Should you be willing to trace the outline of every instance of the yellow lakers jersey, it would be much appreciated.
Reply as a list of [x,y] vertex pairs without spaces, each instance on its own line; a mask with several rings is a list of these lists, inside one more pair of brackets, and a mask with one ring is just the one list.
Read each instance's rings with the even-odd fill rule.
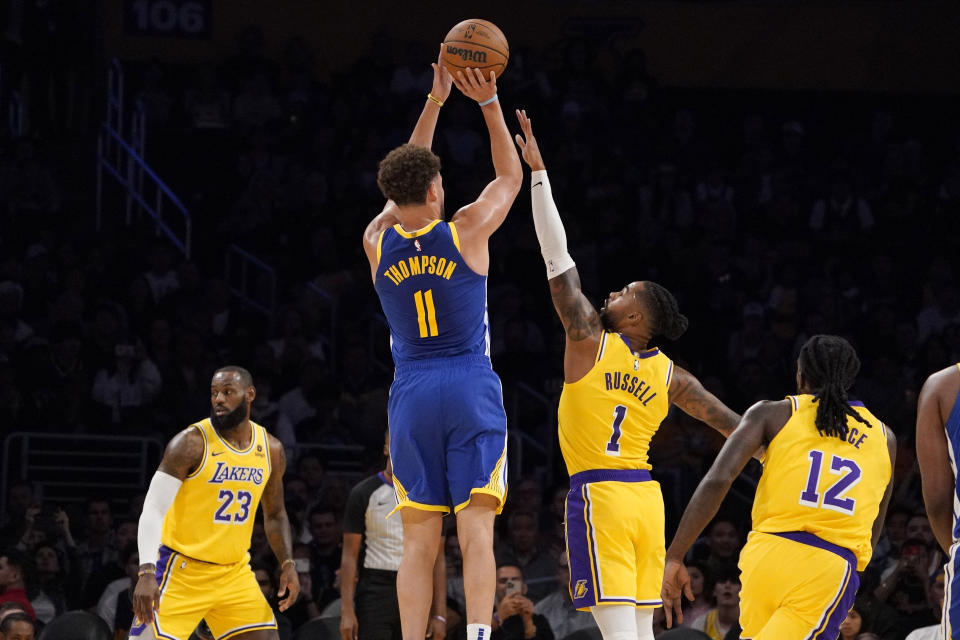
[[253,432],[248,448],[242,451],[234,448],[218,435],[208,418],[192,426],[202,434],[204,441],[203,459],[199,467],[185,479],[164,521],[161,540],[164,545],[190,558],[217,564],[231,564],[249,560],[248,554],[256,511],[271,470],[268,438],[266,430],[256,423],[250,422]]
[[851,417],[847,417],[848,435],[845,440],[820,434],[815,425],[817,404],[813,395],[790,396],[792,415],[767,448],[763,471],[752,510],[753,528],[758,531],[772,533],[803,531],[850,550],[858,557],[858,570],[864,570],[872,555],[871,535],[881,502],[892,474],[885,426],[859,402],[850,402],[851,407],[869,423],[870,428]]
[[558,408],[559,438],[562,453],[569,475],[592,469],[651,469],[648,459],[649,444],[669,410],[668,390],[673,370],[673,362],[657,349],[636,353],[632,352],[625,338],[615,333],[603,332],[595,365],[581,380],[564,385]]

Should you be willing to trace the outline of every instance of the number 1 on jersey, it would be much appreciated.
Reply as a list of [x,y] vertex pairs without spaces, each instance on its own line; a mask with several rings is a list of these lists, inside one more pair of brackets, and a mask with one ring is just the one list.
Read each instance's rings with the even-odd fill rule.
[[612,425],[612,434],[610,439],[607,443],[605,451],[607,455],[616,456],[620,456],[620,449],[619,440],[621,436],[621,426],[626,416],[627,411],[627,407],[622,405],[617,405],[614,410],[614,419]]
[[433,300],[432,290],[423,291],[417,290],[414,295],[414,299],[417,315],[419,330],[419,336],[422,338],[438,336],[436,317],[436,313]]

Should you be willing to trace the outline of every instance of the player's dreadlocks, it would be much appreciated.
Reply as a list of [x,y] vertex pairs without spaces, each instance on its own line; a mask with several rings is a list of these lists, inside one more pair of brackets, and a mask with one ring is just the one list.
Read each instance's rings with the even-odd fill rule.
[[644,289],[637,294],[642,296],[652,316],[652,324],[655,335],[659,335],[671,340],[676,340],[687,330],[689,322],[686,316],[679,312],[677,302],[673,295],[664,287],[652,281],[643,281]]
[[860,367],[860,362],[852,345],[842,337],[831,335],[815,335],[804,344],[799,355],[800,373],[815,393],[818,403],[815,424],[821,435],[834,436],[846,441],[848,431],[847,416],[851,416],[856,420],[870,427],[870,423],[852,409],[848,403],[847,391],[853,384]]

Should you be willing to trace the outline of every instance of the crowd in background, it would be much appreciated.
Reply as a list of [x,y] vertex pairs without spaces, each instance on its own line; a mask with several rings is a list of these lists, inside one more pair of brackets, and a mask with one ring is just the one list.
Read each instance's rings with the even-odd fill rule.
[[[361,231],[383,203],[375,182],[378,159],[408,137],[429,88],[434,47],[377,36],[368,55],[329,79],[314,76],[310,47],[294,38],[280,60],[267,57],[258,28],[241,33],[236,54],[220,63],[179,66],[158,61],[126,63],[128,94],[148,118],[146,157],[188,206],[196,222],[193,258],[188,260],[145,225],[128,230],[114,221],[93,232],[90,158],[71,162],[40,126],[27,137],[0,139],[0,419],[6,431],[138,435],[162,440],[209,413],[206,385],[215,367],[235,362],[253,371],[257,392],[252,415],[281,439],[292,457],[285,486],[299,557],[311,559],[302,599],[287,615],[294,629],[336,603],[340,548],[339,524],[349,483],[324,469],[327,458],[302,452],[301,445],[357,445],[363,470],[379,466],[391,369],[388,337],[360,246]],[[660,87],[639,50],[622,51],[573,38],[545,51],[516,48],[498,90],[510,125],[517,106],[532,116],[585,291],[597,302],[630,280],[653,279],[673,290],[692,325],[687,335],[661,347],[736,411],[793,392],[798,347],[813,333],[840,333],[854,344],[864,364],[853,393],[898,434],[895,502],[881,540],[844,635],[894,639],[938,619],[943,561],[923,512],[912,440],[917,392],[926,374],[960,360],[960,284],[953,264],[960,240],[960,134],[951,118],[952,98],[689,90]],[[137,502],[92,495],[87,505],[51,503],[28,478],[9,487],[0,540],[0,598],[22,587],[41,623],[73,607],[95,610],[116,630],[129,623],[130,570],[135,570]],[[551,307],[525,189],[491,245],[489,296],[493,365],[503,380],[511,428],[541,443],[554,441],[553,423],[530,403],[512,401],[524,387],[555,402],[562,384],[562,330]],[[512,476],[507,512],[499,521],[498,559],[523,571],[530,602],[553,613],[554,637],[561,638],[583,621],[565,610],[562,508],[567,476],[546,456],[529,455]],[[749,527],[750,488],[760,469],[754,462],[691,558],[698,598],[688,615],[719,633],[736,621],[739,583],[733,568]],[[480,110],[457,94],[442,109],[433,147],[443,161],[447,216],[476,197],[493,174]],[[650,455],[667,503],[668,533],[720,444],[709,429],[674,410],[660,428]],[[232,242],[276,268],[281,286],[276,312],[266,315],[239,303],[222,271],[224,250]],[[267,592],[274,577],[272,559],[260,526],[251,550]],[[457,545],[447,545],[451,609],[463,606]]]

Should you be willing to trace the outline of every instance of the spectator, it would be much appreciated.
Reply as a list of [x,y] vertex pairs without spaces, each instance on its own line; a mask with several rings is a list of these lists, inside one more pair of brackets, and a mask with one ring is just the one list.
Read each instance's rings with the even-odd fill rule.
[[704,632],[713,640],[723,640],[730,629],[738,624],[740,608],[739,603],[739,597],[741,586],[739,572],[735,567],[719,570],[716,575],[712,593],[717,606],[690,623],[690,627]]
[[114,635],[114,640],[122,640],[126,638],[131,626],[133,618],[133,591],[136,585],[139,566],[139,554],[136,542],[126,545],[121,554],[124,570],[126,575],[109,583],[100,597],[96,608],[97,614],[107,623]]
[[291,622],[287,616],[279,610],[278,585],[275,572],[271,571],[266,564],[253,564],[252,569],[261,591],[273,610],[278,627],[277,631],[278,635],[278,640],[290,640],[292,633],[292,626]]
[[708,574],[703,563],[693,562],[686,565],[690,578],[690,583],[694,598],[692,602],[684,600],[683,614],[685,622],[685,626],[689,626],[695,620],[706,614],[712,607],[712,600],[705,589],[705,585],[711,581],[708,578]]
[[533,613],[541,615],[547,620],[555,638],[562,639],[574,632],[586,629],[597,629],[597,625],[591,613],[587,611],[579,611],[574,608],[570,594],[570,577],[568,559],[564,551],[557,560],[557,571],[556,575],[557,587],[552,593],[535,604]]
[[72,571],[68,573],[68,566],[65,566],[66,559],[57,547],[49,543],[44,543],[35,547],[34,554],[34,565],[37,584],[41,592],[45,594],[53,606],[53,613],[48,620],[37,610],[38,619],[45,622],[68,611],[75,600],[79,589],[76,578],[76,572]]
[[26,585],[26,574],[28,570],[28,562],[21,552],[10,550],[0,557],[0,604],[14,602],[22,606],[24,610],[33,621],[37,618],[27,594]]
[[27,613],[21,613],[15,612],[3,617],[0,623],[0,635],[6,640],[34,640],[36,629],[35,621]]
[[531,511],[513,511],[507,520],[508,534],[508,544],[501,553],[502,560],[499,564],[509,563],[517,565],[523,570],[525,578],[525,587],[529,588],[531,600],[537,601],[553,591],[556,572],[556,561],[548,549],[543,548],[540,541],[539,513]]
[[93,498],[87,502],[86,513],[86,537],[77,546],[77,552],[83,595],[81,603],[82,608],[90,608],[96,605],[97,601],[109,582],[123,575],[124,571],[120,564],[118,551],[113,544],[113,517],[111,505],[108,500],[101,498]]
[[159,394],[162,382],[160,373],[155,364],[147,357],[141,345],[125,341],[116,344],[114,350],[115,359],[113,365],[99,370],[95,375],[91,394],[94,401],[103,408],[107,423],[118,426],[143,424],[143,411]]
[[339,596],[333,585],[342,561],[342,545],[340,524],[336,512],[330,507],[322,505],[313,509],[307,517],[312,538],[309,544],[310,556],[310,569],[312,578],[313,596],[320,608]]
[[840,633],[838,640],[856,640],[863,626],[863,619],[859,611],[855,607],[850,609],[846,617],[839,627]]
[[519,566],[504,564],[497,568],[497,580],[491,640],[553,640],[554,635],[546,618],[534,612],[534,603],[526,596],[527,590],[522,570]]
[[301,587],[297,601],[287,608],[284,615],[290,620],[291,630],[295,631],[304,624],[320,616],[320,610],[316,603],[314,595],[313,574],[312,570],[311,553],[309,546],[298,542],[293,549],[293,555]]
[[883,578],[874,592],[878,599],[892,605],[909,623],[907,628],[916,628],[936,622],[936,617],[931,611],[928,591],[931,580],[929,571],[931,548],[927,542],[920,538],[909,538],[903,543],[899,561]]

